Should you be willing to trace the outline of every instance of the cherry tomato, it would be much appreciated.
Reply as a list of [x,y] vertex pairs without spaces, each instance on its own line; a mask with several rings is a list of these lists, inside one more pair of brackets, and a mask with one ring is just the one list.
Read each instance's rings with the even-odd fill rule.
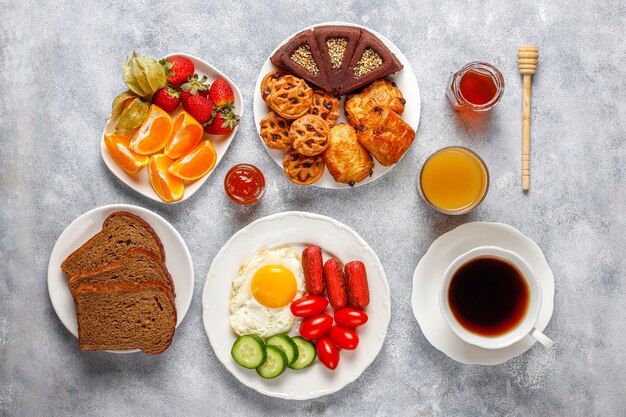
[[304,339],[309,340],[314,340],[318,339],[328,333],[328,332],[332,326],[333,319],[330,315],[322,313],[312,317],[310,317],[302,321],[299,330],[300,334]]
[[316,345],[316,349],[317,355],[321,363],[331,370],[335,370],[338,365],[340,357],[338,349],[333,342],[328,336],[324,336],[317,340]]
[[292,314],[297,317],[310,317],[322,313],[326,308],[328,304],[328,301],[325,297],[313,295],[309,295],[301,298],[293,302],[290,307]]
[[329,335],[333,342],[340,348],[348,350],[354,350],[358,346],[359,342],[359,338],[355,330],[339,326],[335,326],[330,329]]
[[368,321],[368,317],[366,313],[362,310],[350,307],[346,307],[336,311],[334,317],[337,324],[341,326],[351,328],[355,328],[364,324]]

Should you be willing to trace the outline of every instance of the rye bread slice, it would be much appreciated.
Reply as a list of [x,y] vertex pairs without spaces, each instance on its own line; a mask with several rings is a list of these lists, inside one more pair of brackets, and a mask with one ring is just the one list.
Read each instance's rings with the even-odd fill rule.
[[110,214],[103,223],[102,231],[94,236],[65,259],[61,265],[62,270],[68,278],[103,266],[119,260],[130,250],[140,248],[150,251],[163,262],[165,261],[165,254],[163,246],[158,236],[154,230],[148,223],[138,216],[128,212],[121,211]]
[[[372,82],[401,70],[403,66],[399,60],[380,39],[368,31],[363,29],[356,49],[343,77],[339,94],[344,95],[360,88]],[[367,50],[382,61],[378,66],[361,75],[355,74],[355,70],[362,64],[360,62],[362,58],[367,61],[364,56]]]
[[149,281],[139,284],[83,284],[77,287],[75,298],[80,349],[88,351],[99,350],[122,350],[139,349],[146,353],[157,354],[164,352],[171,344],[175,331],[177,316],[173,298],[170,292],[161,282]]
[[83,284],[139,284],[148,281],[157,281],[164,285],[172,294],[175,298],[175,292],[172,279],[166,267],[153,253],[143,249],[134,249],[127,252],[123,258],[116,262],[111,263],[99,268],[80,274],[71,277],[68,282],[68,287],[74,296],[78,287]]

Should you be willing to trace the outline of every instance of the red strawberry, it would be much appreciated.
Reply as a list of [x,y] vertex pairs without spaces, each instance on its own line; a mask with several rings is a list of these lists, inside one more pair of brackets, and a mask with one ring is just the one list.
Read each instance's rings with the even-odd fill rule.
[[189,59],[179,56],[176,56],[158,61],[163,65],[166,72],[168,83],[174,86],[179,86],[187,81],[194,73],[194,64]]
[[209,95],[215,104],[217,108],[222,109],[231,108],[234,104],[234,94],[232,89],[228,83],[222,78],[218,78],[211,86]]
[[174,89],[170,87],[163,87],[155,92],[152,98],[152,104],[156,105],[167,112],[171,113],[177,108],[180,103],[180,96],[178,92]]
[[208,98],[206,98],[198,94],[192,94],[187,100],[186,105],[186,109],[199,123],[203,124],[211,121],[213,117],[213,112],[215,107],[213,102]]
[[188,99],[192,95],[199,94],[204,97],[208,97],[209,93],[209,86],[205,84],[208,77],[204,76],[200,79],[198,79],[198,74],[193,74],[195,75],[189,77],[186,83],[181,86],[181,99],[185,107]]
[[204,131],[209,134],[218,135],[226,134],[230,133],[239,122],[240,120],[240,116],[236,115],[229,109],[225,109],[223,110],[218,110],[215,115],[212,121],[204,127]]

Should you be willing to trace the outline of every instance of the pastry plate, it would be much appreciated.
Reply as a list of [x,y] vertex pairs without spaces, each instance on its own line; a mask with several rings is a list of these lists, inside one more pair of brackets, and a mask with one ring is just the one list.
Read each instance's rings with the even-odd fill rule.
[[517,253],[527,260],[539,279],[542,290],[543,301],[535,328],[541,331],[545,329],[553,313],[554,301],[554,276],[541,250],[536,243],[513,227],[500,223],[474,222],[462,225],[435,240],[417,266],[413,279],[412,305],[414,314],[426,339],[435,347],[456,361],[469,364],[496,365],[507,361],[525,352],[534,345],[535,340],[529,336],[508,347],[500,349],[485,349],[470,344],[462,340],[451,330],[440,311],[439,304],[440,287],[444,277],[444,273],[449,264],[460,255],[478,246],[497,246]]
[[[182,199],[172,203],[166,203],[154,192],[147,175],[147,168],[142,169],[137,175],[130,175],[120,168],[110,155],[106,147],[104,140],[105,135],[114,131],[118,119],[109,119],[106,124],[101,137],[101,155],[106,165],[115,176],[128,186],[137,192],[155,201],[167,204],[172,204],[181,202],[192,196],[216,170],[216,168],[225,154],[231,143],[239,127],[239,124],[228,135],[209,135],[205,134],[203,138],[209,138],[214,146],[217,155],[217,159],[214,167],[208,174],[193,182],[185,181],[185,191]],[[174,56],[182,56],[187,58],[194,63],[195,70],[199,77],[206,75],[210,84],[219,77],[223,78],[229,83],[233,90],[235,97],[234,113],[243,117],[243,110],[244,106],[243,97],[239,89],[234,82],[216,68],[202,60],[194,56],[182,53],[173,53],[162,58],[168,58]],[[181,110],[181,106],[172,115],[173,121]]]
[[[174,283],[176,294],[175,303],[177,311],[177,327],[182,321],[190,306],[194,285],[194,276],[192,260],[188,249],[183,239],[173,226],[160,216],[153,212],[143,208],[131,205],[116,204],[99,207],[85,213],[73,221],[63,232],[58,239],[51,253],[48,268],[48,288],[50,297],[54,310],[63,324],[74,336],[78,338],[78,328],[74,301],[67,285],[67,278],[59,267],[65,258],[81,246],[90,238],[101,230],[103,221],[112,213],[118,211],[127,211],[139,216],[151,225],[158,235],[163,245],[166,256],[166,265]],[[115,353],[132,353],[140,350],[125,350],[123,351],[109,351]]]
[[[342,22],[326,22],[307,27],[291,35],[278,45],[263,64],[255,86],[253,102],[253,109],[256,128],[259,135],[259,139],[271,157],[279,167],[280,174],[284,176],[282,165],[284,152],[268,148],[260,136],[260,123],[270,110],[262,98],[260,92],[260,86],[263,78],[269,71],[279,68],[270,62],[270,57],[284,44],[301,31],[311,29],[318,26],[335,25],[351,26],[363,28],[375,35],[395,54],[404,67],[402,70],[385,78],[395,82],[406,100],[405,111],[402,117],[416,132],[419,124],[421,103],[418,83],[410,63],[401,51],[386,37],[371,29],[357,24]],[[335,181],[326,168],[323,176],[313,185],[324,188],[335,189],[353,188],[347,184],[339,183]],[[381,177],[395,166],[384,167],[374,159],[375,165],[371,176],[356,184],[355,187],[369,183]],[[345,97],[343,95],[340,104],[340,116],[336,123],[347,123],[343,108]],[[407,152],[411,152],[411,146]]]
[[[259,219],[240,230],[224,245],[212,262],[203,291],[203,318],[205,330],[216,355],[225,367],[243,384],[265,395],[293,400],[311,399],[336,392],[359,377],[375,359],[383,345],[391,315],[389,287],[382,264],[370,246],[351,228],[331,218],[312,213],[298,212],[283,212]],[[355,351],[342,350],[339,365],[335,371],[328,370],[318,360],[309,367],[299,371],[288,369],[276,379],[268,380],[262,379],[254,369],[246,369],[237,365],[231,356],[231,348],[236,338],[229,322],[229,306],[232,279],[246,259],[261,249],[289,245],[299,252],[308,244],[314,244],[324,249],[324,259],[332,255],[337,257],[345,263],[351,260],[362,260],[366,266],[371,299],[367,310],[369,321],[358,329],[360,344]],[[296,324],[290,334],[296,335],[298,328]]]

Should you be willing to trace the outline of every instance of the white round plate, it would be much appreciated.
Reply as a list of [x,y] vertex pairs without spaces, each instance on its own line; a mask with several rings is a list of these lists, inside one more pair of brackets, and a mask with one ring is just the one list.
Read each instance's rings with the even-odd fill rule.
[[538,330],[543,331],[551,318],[554,304],[554,280],[552,272],[541,250],[536,243],[513,227],[500,223],[475,222],[462,225],[435,240],[417,266],[413,279],[412,305],[414,314],[426,339],[435,347],[456,361],[468,364],[494,365],[502,363],[523,353],[533,346],[536,340],[528,336],[507,348],[490,350],[471,345],[461,339],[451,330],[440,311],[439,304],[440,287],[444,277],[444,273],[449,264],[460,255],[478,246],[497,246],[517,253],[526,259],[536,274],[541,284],[543,301],[536,326]]
[[[396,55],[404,67],[402,70],[385,78],[396,82],[406,101],[405,111],[402,117],[416,132],[419,124],[421,103],[418,83],[410,63],[401,51],[386,37],[371,29],[357,24],[342,22],[326,22],[307,27],[291,35],[275,48],[270,57],[284,44],[298,33],[318,26],[335,25],[351,26],[363,28],[375,35]],[[263,78],[268,72],[278,68],[273,65],[268,57],[261,69],[255,86],[253,102],[253,109],[256,128],[259,135],[259,139],[269,154],[279,167],[281,175],[284,175],[282,165],[284,152],[268,148],[260,137],[260,123],[270,110],[261,97],[260,86]],[[326,169],[322,177],[312,185],[324,188],[335,189],[353,188],[347,184],[337,183]],[[374,160],[375,164],[372,175],[359,183],[355,184],[355,187],[369,183],[381,177],[396,165],[386,167]],[[342,108],[346,97],[342,96],[340,106],[341,114],[337,122],[348,123]]]
[[[237,125],[228,135],[212,135],[204,134],[204,138],[208,138],[214,146],[217,156],[214,168],[205,176],[193,182],[185,181],[185,189],[183,198],[177,202],[166,203],[154,192],[147,175],[147,168],[142,169],[137,175],[130,175],[120,168],[110,155],[105,145],[104,138],[107,133],[113,132],[118,119],[108,119],[103,131],[101,141],[101,155],[106,165],[115,176],[135,191],[155,201],[167,204],[179,203],[189,198],[198,190],[216,169],[231,143],[240,125]],[[234,113],[243,117],[244,102],[242,94],[233,81],[213,66],[194,56],[182,53],[174,53],[162,57],[182,56],[187,58],[193,62],[196,72],[200,78],[206,74],[209,84],[218,78],[223,78],[229,83],[233,90],[235,98]],[[181,106],[172,115],[173,121],[181,110]]]
[[[60,265],[67,257],[94,235],[101,231],[103,223],[107,216],[116,211],[127,211],[139,216],[152,226],[158,235],[163,245],[166,256],[166,265],[174,283],[176,294],[175,304],[177,311],[177,327],[181,323],[189,308],[193,294],[194,282],[194,276],[192,260],[188,249],[181,236],[172,225],[159,215],[146,209],[131,205],[118,204],[99,207],[85,213],[72,222],[59,237],[51,253],[48,268],[48,288],[50,297],[54,310],[63,324],[74,336],[78,338],[78,327],[74,301],[67,285],[68,279],[61,270]],[[124,351],[109,351],[115,353],[132,353],[140,350],[126,350]]]
[[[259,219],[240,230],[226,243],[213,260],[203,292],[203,319],[206,332],[217,357],[234,376],[245,385],[265,395],[293,400],[311,399],[336,392],[359,377],[375,359],[383,345],[391,315],[389,287],[382,264],[370,246],[353,230],[336,220],[316,214],[300,212],[283,212]],[[339,365],[335,371],[328,370],[317,360],[313,365],[300,371],[288,369],[276,379],[266,380],[259,376],[254,369],[246,369],[236,364],[231,355],[231,348],[237,336],[229,324],[231,283],[240,266],[252,255],[261,249],[289,245],[299,252],[308,244],[316,245],[324,249],[324,259],[332,255],[338,257],[344,264],[352,260],[361,260],[366,266],[371,297],[370,303],[366,310],[370,320],[358,330],[360,344],[355,351],[342,350]],[[289,334],[296,335],[299,329],[297,323]]]

